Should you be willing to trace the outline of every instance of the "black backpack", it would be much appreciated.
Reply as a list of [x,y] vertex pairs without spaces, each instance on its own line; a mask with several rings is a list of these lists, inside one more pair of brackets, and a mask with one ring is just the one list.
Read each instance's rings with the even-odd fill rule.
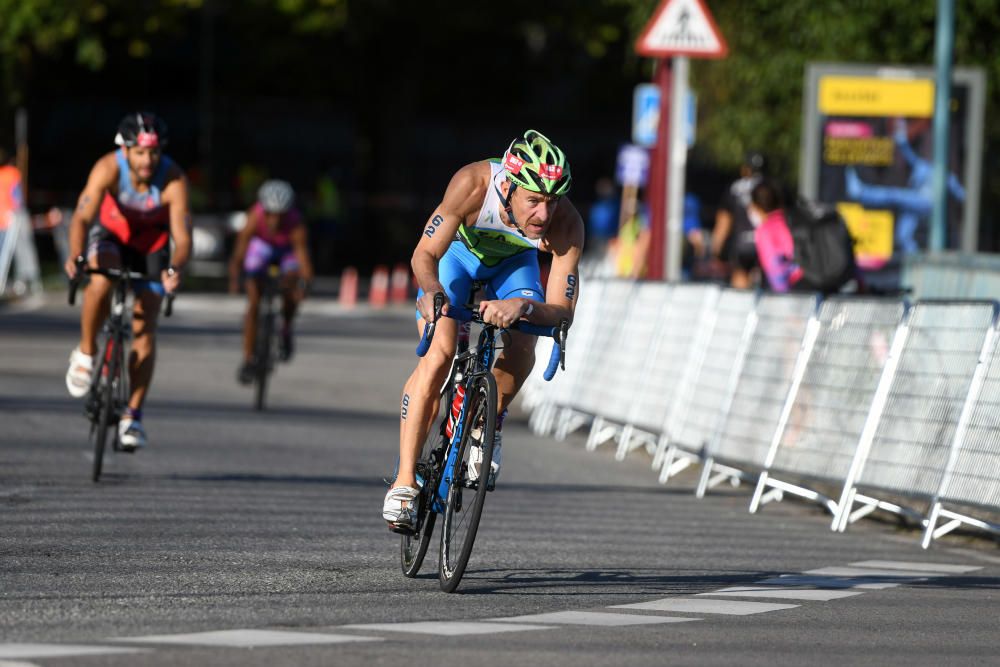
[[842,217],[835,208],[800,200],[797,205],[786,211],[786,218],[794,241],[795,261],[803,271],[801,278],[792,285],[792,290],[831,293],[837,292],[849,282],[857,277],[853,240]]

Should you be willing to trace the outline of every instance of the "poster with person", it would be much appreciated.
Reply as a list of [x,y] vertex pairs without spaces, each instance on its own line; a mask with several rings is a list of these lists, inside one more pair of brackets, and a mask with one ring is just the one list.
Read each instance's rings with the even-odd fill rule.
[[[927,249],[933,208],[933,124],[935,91],[933,70],[846,65],[810,65],[807,71],[801,183],[806,197],[838,207],[854,237],[858,266],[869,275],[896,268],[903,256]],[[948,195],[945,247],[972,252],[976,251],[982,132],[984,76],[981,70],[956,68],[952,89],[947,185]]]

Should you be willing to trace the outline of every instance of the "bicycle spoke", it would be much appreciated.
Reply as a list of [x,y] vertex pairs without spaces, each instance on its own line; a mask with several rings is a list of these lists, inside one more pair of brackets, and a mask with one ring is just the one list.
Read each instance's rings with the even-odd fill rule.
[[469,464],[473,446],[481,447],[480,475],[488,475],[492,457],[493,437],[496,415],[496,386],[492,374],[477,376],[471,383],[467,393],[463,431],[453,466],[447,474],[453,475],[445,510],[441,539],[439,570],[441,587],[447,592],[453,592],[457,587],[466,569],[478,529],[487,489],[485,483],[470,483],[468,476]]

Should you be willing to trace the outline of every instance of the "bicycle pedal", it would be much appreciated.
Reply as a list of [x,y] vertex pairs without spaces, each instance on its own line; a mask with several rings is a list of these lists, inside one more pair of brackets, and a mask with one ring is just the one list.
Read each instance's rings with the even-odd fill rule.
[[417,531],[409,525],[389,523],[388,525],[391,532],[397,533],[403,535],[412,537],[417,535]]

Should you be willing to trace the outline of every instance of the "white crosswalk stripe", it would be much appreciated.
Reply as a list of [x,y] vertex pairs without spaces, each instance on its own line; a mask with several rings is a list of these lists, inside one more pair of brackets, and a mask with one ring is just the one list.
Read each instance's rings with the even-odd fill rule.
[[859,591],[850,591],[813,588],[757,587],[734,587],[711,592],[698,594],[698,596],[720,596],[743,597],[775,599],[787,599],[811,601],[826,601],[854,596],[863,594]]
[[657,616],[585,611],[562,611],[503,618],[485,619],[490,621],[540,623],[615,627],[622,626],[689,622],[701,619],[686,617]]
[[878,579],[893,578],[916,579],[931,576],[944,576],[942,575],[929,575],[925,572],[900,570],[896,569],[873,569],[854,567],[832,566],[805,571],[804,574],[840,577],[853,577]]
[[28,643],[9,643],[0,645],[0,658],[6,659],[11,658],[17,659],[28,658],[50,658],[95,655],[125,654],[146,652],[145,649],[92,645],[60,644]]
[[137,637],[116,638],[112,641],[157,644],[187,645],[252,648],[256,647],[335,644],[350,642],[361,642],[382,641],[382,638],[339,634],[304,632],[296,632],[250,629],[236,629],[232,630],[166,635],[153,635]]
[[615,605],[610,608],[656,611],[681,612],[729,615],[748,615],[795,608],[800,605],[723,600],[719,600],[684,598],[666,598],[660,600],[624,605]]
[[955,574],[966,573],[982,569],[982,566],[972,566],[937,563],[907,562],[879,560],[869,560],[849,564],[853,567],[881,569],[894,569],[941,574]]
[[753,583],[757,585],[810,587],[842,589],[847,588],[854,588],[874,590],[897,587],[902,583],[898,581],[891,582],[879,581],[873,581],[867,578],[822,576],[799,574],[787,574],[760,580]]
[[384,623],[350,625],[340,626],[344,629],[353,629],[376,632],[380,631],[413,633],[452,636],[509,632],[516,632],[532,630],[549,630],[552,626],[476,621],[428,621],[422,622]]

